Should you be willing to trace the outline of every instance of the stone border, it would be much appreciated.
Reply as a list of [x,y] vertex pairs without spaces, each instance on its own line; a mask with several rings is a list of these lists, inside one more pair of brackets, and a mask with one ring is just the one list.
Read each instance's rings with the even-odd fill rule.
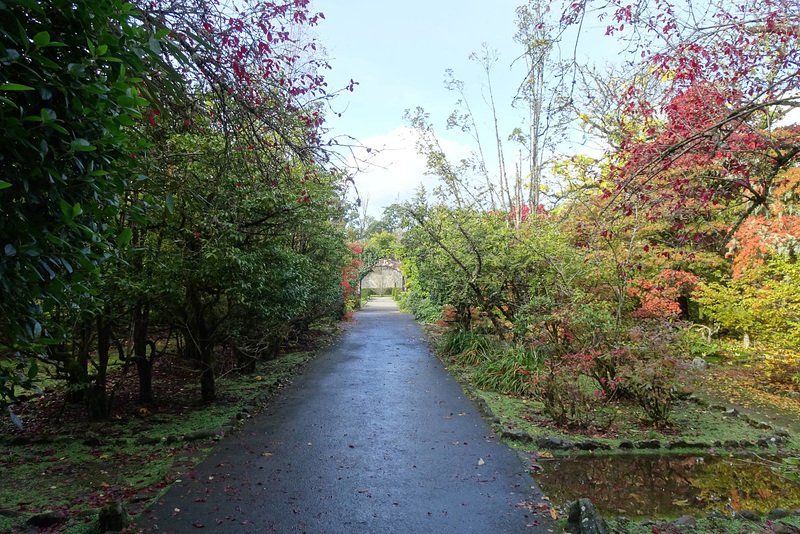
[[[745,440],[736,440],[716,441],[712,443],[676,440],[663,443],[658,440],[621,441],[616,449],[625,451],[638,450],[711,449],[750,449],[755,448],[768,449],[772,447],[779,448],[787,444],[791,435],[786,429],[776,428],[766,422],[757,422],[733,408],[728,409],[720,405],[710,405],[710,409],[724,411],[727,416],[740,418],[755,428],[775,431],[774,435],[762,438],[755,441]],[[574,441],[559,437],[533,436],[524,431],[512,429],[502,426],[500,418],[495,415],[488,404],[469,383],[465,388],[472,400],[486,418],[490,419],[496,427],[501,438],[524,443],[534,443],[539,448],[552,451],[569,451],[578,450],[583,451],[604,450],[609,451],[613,449],[609,444],[589,439]],[[703,400],[693,396],[687,399],[700,405],[706,405]]]
[[[621,532],[617,529],[610,529],[606,521],[597,511],[590,498],[582,498],[570,504],[567,520],[564,531],[571,534],[607,534],[611,532]],[[763,517],[753,511],[745,510],[737,512],[732,516],[728,516],[719,512],[712,512],[704,517],[708,519],[716,519],[727,520],[736,519],[756,523],[770,522],[772,534],[789,534],[798,532],[796,527],[780,520],[793,516],[800,516],[800,508],[792,511],[782,508],[775,508]],[[697,527],[697,518],[691,515],[684,515],[672,521],[657,520],[642,520],[639,525],[644,526],[663,527],[667,525],[672,525],[679,528],[683,531],[683,527],[692,530]],[[623,517],[619,517],[614,520],[620,527],[632,521]]]

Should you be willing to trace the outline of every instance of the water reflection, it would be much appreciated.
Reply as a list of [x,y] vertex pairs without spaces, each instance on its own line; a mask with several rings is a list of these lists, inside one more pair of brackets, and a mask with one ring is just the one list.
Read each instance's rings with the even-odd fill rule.
[[800,507],[800,485],[779,477],[763,461],[756,458],[737,458],[713,456],[679,455],[657,456],[624,455],[603,457],[584,456],[540,462],[544,470],[533,475],[555,507],[563,508],[568,503],[582,497],[589,497],[603,514],[609,517],[621,515],[631,518],[642,517],[672,518],[687,514],[699,516],[715,510],[727,514],[739,510],[751,510],[764,513],[778,506],[790,509]]

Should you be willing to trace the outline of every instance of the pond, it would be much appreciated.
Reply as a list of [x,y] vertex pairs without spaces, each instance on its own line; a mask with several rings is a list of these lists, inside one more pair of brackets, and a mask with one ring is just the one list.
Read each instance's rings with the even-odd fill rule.
[[541,469],[534,473],[534,477],[555,507],[563,512],[568,503],[582,497],[589,497],[605,517],[625,516],[632,519],[645,517],[669,519],[686,514],[702,516],[716,510],[728,515],[737,510],[751,510],[763,514],[777,507],[792,509],[800,507],[800,485],[781,477],[771,470],[767,462],[776,462],[777,458],[740,457],[693,455],[621,455],[604,457],[584,456],[538,461]]

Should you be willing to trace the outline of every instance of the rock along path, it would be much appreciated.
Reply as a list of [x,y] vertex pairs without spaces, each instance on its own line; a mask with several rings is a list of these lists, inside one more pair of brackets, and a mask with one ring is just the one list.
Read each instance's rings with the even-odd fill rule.
[[430,350],[412,316],[400,313],[391,298],[372,298],[333,347],[323,352],[259,415],[247,422],[237,434],[225,439],[205,461],[173,485],[137,523],[147,531],[188,533],[201,528],[215,532],[306,533],[548,533],[548,514],[523,505],[542,501],[516,454],[492,435],[490,428],[456,382]]

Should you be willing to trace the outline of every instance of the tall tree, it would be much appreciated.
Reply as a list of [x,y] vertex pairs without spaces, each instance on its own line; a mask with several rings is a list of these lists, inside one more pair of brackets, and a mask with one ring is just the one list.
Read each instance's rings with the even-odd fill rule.
[[[532,209],[538,209],[546,165],[555,151],[555,146],[561,138],[567,118],[570,101],[562,86],[566,72],[560,61],[555,57],[557,40],[554,34],[555,29],[549,20],[550,5],[537,0],[517,8],[518,31],[514,39],[525,48],[522,55],[528,75],[520,86],[515,103],[526,107],[527,133],[520,128],[511,135],[520,142],[527,152],[527,205]],[[521,161],[520,174],[524,174]]]
[[[4,364],[1,397],[11,398],[16,385],[28,385],[36,370],[25,354],[62,363],[98,391],[105,389],[106,366],[116,313],[109,306],[129,306],[136,326],[135,361],[147,370],[147,325],[155,291],[166,289],[126,267],[143,267],[141,274],[164,274],[146,268],[154,256],[141,255],[142,246],[161,256],[180,247],[205,260],[218,259],[213,270],[196,264],[200,278],[232,260],[233,268],[221,273],[210,295],[187,288],[183,299],[197,345],[209,356],[203,361],[203,397],[213,399],[213,335],[205,312],[213,308],[217,319],[230,316],[230,293],[242,280],[231,280],[246,260],[272,265],[262,254],[282,249],[303,267],[301,294],[311,305],[296,304],[302,315],[340,295],[339,278],[321,275],[342,262],[337,229],[327,226],[339,207],[337,173],[326,170],[327,153],[323,144],[321,101],[330,97],[321,74],[328,65],[314,53],[315,44],[296,29],[317,23],[322,17],[308,12],[309,1],[245,2],[229,5],[200,0],[178,3],[168,0],[126,3],[115,0],[95,0],[80,3],[13,0],[0,5],[0,117],[7,149],[0,160],[0,229],[6,240],[0,262],[0,342],[23,372]],[[113,297],[115,288],[137,286],[128,303]],[[318,240],[299,230],[301,220],[322,231]],[[77,332],[63,321],[72,310],[81,317]],[[94,342],[100,357],[91,367],[86,357],[89,344]],[[269,249],[264,236],[277,239],[281,246]],[[316,241],[324,255],[310,251],[309,241]],[[263,299],[263,292],[253,291],[245,297]],[[173,235],[161,234],[173,223]],[[193,135],[202,143],[185,143]],[[132,240],[138,249],[125,249]]]
[[623,37],[640,58],[641,71],[660,82],[657,95],[634,78],[620,94],[617,105],[629,115],[615,154],[608,194],[622,211],[630,211],[632,198],[646,202],[652,218],[664,216],[663,206],[688,218],[708,219],[721,208],[733,211],[728,229],[717,230],[716,245],[720,251],[749,215],[772,202],[772,192],[781,173],[795,165],[800,151],[800,128],[783,125],[778,121],[790,110],[800,107],[797,88],[800,81],[800,41],[795,30],[800,19],[800,9],[795,2],[781,0],[774,2],[748,2],[739,4],[717,1],[686,5],[680,10],[667,3],[649,1],[627,6],[616,2],[575,2],[561,20],[565,24],[580,23],[590,5],[612,17],[607,33]]

